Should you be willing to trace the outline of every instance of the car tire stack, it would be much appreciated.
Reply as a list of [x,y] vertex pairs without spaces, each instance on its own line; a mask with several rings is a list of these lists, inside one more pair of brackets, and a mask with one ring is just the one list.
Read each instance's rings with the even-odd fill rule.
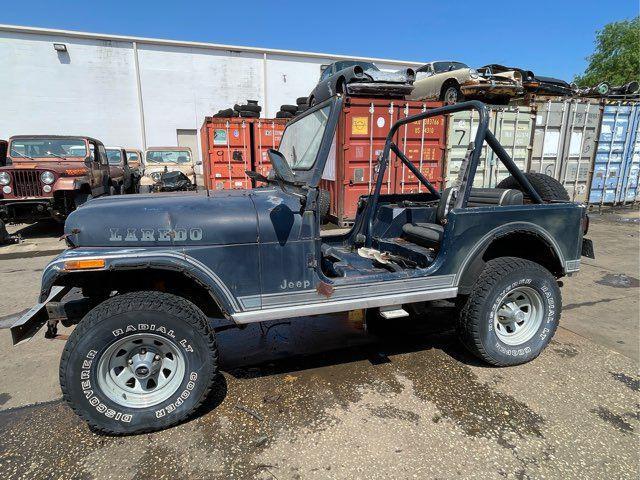
[[261,106],[259,105],[257,100],[248,100],[246,104],[244,105],[235,104],[233,110],[237,112],[239,117],[246,118],[260,118]]
[[300,97],[296,99],[297,108],[296,115],[298,115],[302,113],[308,109],[309,108],[308,103],[308,97]]
[[284,104],[286,105],[281,105],[280,109],[276,114],[276,118],[293,118],[297,113],[298,109],[298,105],[294,105]]

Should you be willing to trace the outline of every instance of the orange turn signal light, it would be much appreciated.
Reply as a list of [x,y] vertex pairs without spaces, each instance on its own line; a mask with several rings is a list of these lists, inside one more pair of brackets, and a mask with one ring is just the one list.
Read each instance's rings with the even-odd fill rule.
[[88,170],[84,168],[79,168],[77,169],[66,169],[65,171],[65,175],[70,176],[82,176],[87,174]]
[[105,259],[86,259],[84,260],[72,260],[64,262],[64,270],[77,270],[96,269],[105,268]]

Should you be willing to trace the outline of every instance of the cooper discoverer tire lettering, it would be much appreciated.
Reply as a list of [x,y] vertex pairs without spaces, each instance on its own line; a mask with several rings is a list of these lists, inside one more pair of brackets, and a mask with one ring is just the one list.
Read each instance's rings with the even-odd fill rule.
[[152,291],[141,291],[110,297],[89,312],[72,333],[63,352],[60,365],[60,383],[64,398],[76,413],[95,430],[109,434],[128,434],[148,432],[166,428],[182,421],[201,405],[211,389],[217,370],[217,349],[213,332],[205,315],[194,304],[183,298],[167,293]]
[[461,311],[457,327],[458,334],[463,344],[474,354],[492,365],[501,366],[517,365],[533,360],[544,350],[556,331],[561,313],[561,294],[555,277],[546,269],[534,262],[516,257],[501,257],[488,262],[476,281],[471,293]]

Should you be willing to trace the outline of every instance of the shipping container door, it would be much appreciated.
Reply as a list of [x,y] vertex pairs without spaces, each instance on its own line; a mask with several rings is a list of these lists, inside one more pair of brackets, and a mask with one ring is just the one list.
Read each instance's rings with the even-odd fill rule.
[[604,108],[593,170],[589,199],[589,203],[596,204],[615,204],[620,198],[620,193],[622,189],[625,161],[625,153],[630,151],[633,131],[632,105],[606,105]]
[[[445,137],[446,131],[446,123],[444,115],[425,119],[401,126],[394,141],[405,155],[433,185],[437,189],[441,190],[443,182],[443,168],[446,145]],[[419,193],[426,190],[416,177],[400,160],[396,159],[394,167],[395,193]],[[399,103],[398,120],[425,111],[429,108],[434,108],[442,106],[442,102],[425,102],[408,101]]]
[[[530,107],[497,107],[492,110],[492,120],[489,126],[495,136],[520,170],[526,171],[530,154],[533,126],[533,119]],[[494,152],[489,148],[487,152],[488,156],[485,166],[484,187],[494,187],[510,174]]]
[[286,119],[261,119],[253,123],[253,170],[259,173],[266,177],[271,169],[271,166],[267,152],[270,148],[278,150],[286,124]]
[[573,201],[586,201],[587,195],[589,176],[595,153],[598,128],[601,116],[601,108],[596,102],[586,99],[565,100],[540,102],[535,104],[537,110],[529,171],[544,173],[553,177],[562,183]]
[[240,189],[251,188],[251,183],[245,172],[251,169],[251,161],[250,122],[244,119],[231,118],[227,119],[215,119],[210,125],[211,130],[209,135],[210,147],[210,182],[214,189]]
[[531,155],[529,163],[529,171],[541,173],[558,178],[561,169],[562,147],[562,142],[564,131],[565,120],[569,106],[569,101],[565,100],[557,101],[548,100],[547,102],[536,102],[536,116]]
[[560,175],[557,179],[562,183],[573,201],[583,202],[587,200],[587,192],[589,175],[596,151],[598,129],[601,118],[601,107],[595,102],[575,100],[570,103],[569,110],[566,116],[566,122],[562,152],[562,159],[560,171]]
[[631,131],[630,138],[624,157],[624,164],[622,186],[617,196],[618,202],[625,204],[630,202],[635,203],[638,198],[638,182],[640,174],[640,104],[633,104],[631,107]]
[[[445,165],[445,182],[447,187],[451,187],[458,177],[462,163],[466,156],[468,146],[475,138],[477,130],[479,118],[477,112],[469,110],[459,112],[449,115],[447,135],[447,141]],[[483,187],[485,180],[485,163],[487,148],[486,142],[483,146],[473,185],[476,187]],[[492,120],[490,120],[489,128],[491,129]]]
[[[346,219],[353,219],[357,210],[357,202],[359,197],[369,193],[375,181],[378,158],[384,147],[386,137],[392,124],[396,121],[398,108],[397,103],[387,100],[356,98],[350,98],[343,108],[339,126],[336,147],[336,176],[335,185],[337,197],[337,216]],[[383,181],[382,194],[394,193],[393,168],[387,168]],[[395,160],[395,155],[390,154],[390,166]]]

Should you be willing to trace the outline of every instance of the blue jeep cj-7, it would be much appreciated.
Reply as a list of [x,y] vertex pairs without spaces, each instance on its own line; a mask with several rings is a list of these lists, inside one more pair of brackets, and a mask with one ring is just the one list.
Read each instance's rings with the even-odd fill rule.
[[[77,413],[95,429],[110,434],[159,430],[183,420],[201,404],[213,386],[217,370],[217,347],[210,319],[225,317],[238,324],[363,309],[368,317],[390,322],[398,317],[424,314],[426,301],[454,299],[460,313],[452,319],[466,348],[490,364],[504,366],[524,363],[537,357],[553,337],[560,317],[561,301],[558,279],[579,270],[581,255],[593,256],[592,243],[583,237],[589,225],[585,206],[571,202],[560,183],[545,175],[521,172],[487,127],[489,116],[485,105],[476,101],[432,109],[394,123],[379,160],[374,191],[361,199],[354,227],[346,234],[320,237],[320,180],[330,151],[343,101],[339,95],[313,107],[287,125],[279,150],[268,151],[273,168],[268,178],[251,171],[246,173],[265,186],[251,190],[108,197],[89,201],[66,219],[65,236],[69,248],[44,269],[40,303],[11,328],[15,344],[26,339],[47,323],[47,336],[54,336],[59,318],[70,317],[68,303],[58,302],[73,287],[81,289],[88,306],[68,340],[61,358],[60,383],[65,398]],[[400,126],[430,117],[471,109],[480,115],[477,133],[454,185],[439,193],[391,140]],[[391,152],[426,186],[426,194],[380,195]],[[487,143],[511,174],[494,188],[472,188],[483,142]]]

